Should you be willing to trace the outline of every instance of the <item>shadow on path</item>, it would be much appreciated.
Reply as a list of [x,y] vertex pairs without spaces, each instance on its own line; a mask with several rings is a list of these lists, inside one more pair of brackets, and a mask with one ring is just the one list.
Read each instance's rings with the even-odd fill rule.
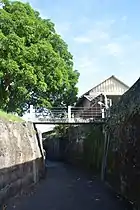
[[127,209],[121,201],[116,198],[105,185],[95,178],[90,178],[80,171],[73,168],[72,167],[62,163],[48,162],[47,165],[47,176],[45,180],[41,182],[41,184],[37,186],[36,193],[29,197],[21,198],[17,206],[6,208],[9,210],[15,209],[22,210],[80,210],[125,210]]

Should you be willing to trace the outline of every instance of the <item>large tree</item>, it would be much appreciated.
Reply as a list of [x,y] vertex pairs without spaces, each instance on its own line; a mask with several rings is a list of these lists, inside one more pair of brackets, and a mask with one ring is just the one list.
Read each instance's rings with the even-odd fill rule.
[[30,104],[32,104],[36,107],[38,106],[42,107],[53,106],[65,106],[73,104],[76,100],[77,92],[78,90],[76,86],[79,77],[79,73],[73,69],[73,58],[69,51],[67,45],[56,32],[53,23],[48,19],[42,19],[37,11],[34,11],[28,3],[26,4],[16,1],[3,0],[4,6],[0,10],[0,108],[1,108],[9,112],[17,112],[21,114],[27,109]]

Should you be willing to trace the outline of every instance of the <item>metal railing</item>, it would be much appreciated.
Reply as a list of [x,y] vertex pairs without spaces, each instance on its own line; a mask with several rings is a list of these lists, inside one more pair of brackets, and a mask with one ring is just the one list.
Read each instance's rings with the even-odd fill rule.
[[41,122],[60,123],[88,123],[96,121],[100,121],[104,119],[105,117],[105,110],[100,108],[99,106],[97,107],[73,107],[69,106],[68,108],[64,108],[54,107],[50,109],[51,108],[37,109],[33,109],[33,106],[30,112],[31,116],[32,116],[32,120],[29,121],[37,122]]

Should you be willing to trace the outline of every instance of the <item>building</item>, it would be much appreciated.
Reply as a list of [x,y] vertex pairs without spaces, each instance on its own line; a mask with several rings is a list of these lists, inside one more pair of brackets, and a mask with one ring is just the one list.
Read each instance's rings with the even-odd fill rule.
[[97,118],[102,116],[102,111],[105,107],[106,109],[109,108],[113,104],[119,101],[120,97],[130,88],[128,86],[114,76],[111,76],[111,77],[107,79],[101,83],[91,89],[82,95],[78,100],[75,106],[75,109],[77,106],[77,110],[76,115],[80,117],[86,118],[90,118],[97,117]]

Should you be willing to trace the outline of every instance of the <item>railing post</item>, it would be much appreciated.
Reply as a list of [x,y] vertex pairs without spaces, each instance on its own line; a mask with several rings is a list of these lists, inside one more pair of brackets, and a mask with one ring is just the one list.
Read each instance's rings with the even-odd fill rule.
[[109,105],[111,108],[112,104],[112,99],[110,99],[110,103]]
[[108,107],[108,100],[106,95],[104,95],[105,97],[105,106],[107,110]]
[[68,106],[68,122],[71,122],[71,106]]
[[30,109],[29,107],[30,111],[30,114],[33,114],[33,105],[30,105]]
[[33,105],[30,105],[30,109],[29,107],[30,113],[30,118],[29,116],[30,120],[35,120],[35,114]]
[[105,118],[105,110],[106,109],[102,108],[102,118]]

